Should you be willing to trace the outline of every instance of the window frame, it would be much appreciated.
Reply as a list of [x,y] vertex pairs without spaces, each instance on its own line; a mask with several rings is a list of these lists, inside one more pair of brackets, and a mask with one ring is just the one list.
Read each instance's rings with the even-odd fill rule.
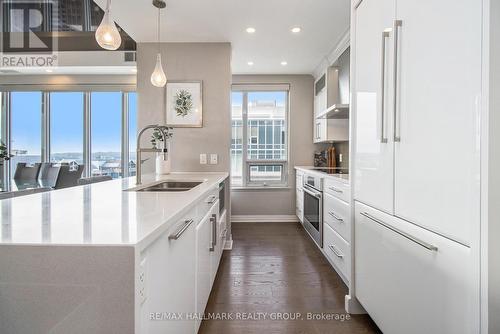
[[[289,122],[290,118],[290,88],[289,84],[269,84],[243,85],[233,84],[231,93],[242,93],[242,170],[241,172],[242,176],[241,185],[232,183],[232,189],[281,188],[288,188],[289,172],[290,136],[289,134],[290,126]],[[281,92],[286,94],[285,101],[285,153],[286,159],[249,159],[248,155],[249,149],[249,139],[256,138],[258,143],[259,133],[255,136],[250,136],[249,132],[248,107],[248,93],[260,93],[262,92]],[[252,166],[280,166],[282,171],[280,181],[251,181],[251,170]],[[274,136],[274,124],[272,124],[273,131]],[[233,120],[231,117],[231,127]],[[233,139],[231,138],[232,146]]]
[[[50,162],[51,152],[51,117],[50,94],[60,92],[83,92],[83,145],[82,149],[83,155],[84,172],[82,177],[91,177],[91,171],[91,92],[120,92],[122,96],[121,125],[121,178],[130,177],[130,171],[128,167],[128,163],[130,159],[129,126],[129,119],[130,115],[129,104],[129,93],[136,93],[135,86],[125,85],[97,85],[68,85],[63,88],[56,85],[49,88],[45,87],[38,87],[35,85],[27,85],[23,87],[16,86],[11,88],[4,87],[0,93],[2,96],[0,110],[1,110],[0,121],[1,132],[0,139],[7,147],[7,151],[11,154],[11,125],[12,114],[11,99],[11,93],[15,92],[30,91],[34,91],[41,92],[42,96],[41,107],[41,162]],[[0,179],[4,184],[10,181],[12,177],[11,170],[12,160],[9,160],[4,166],[2,175],[0,175]]]

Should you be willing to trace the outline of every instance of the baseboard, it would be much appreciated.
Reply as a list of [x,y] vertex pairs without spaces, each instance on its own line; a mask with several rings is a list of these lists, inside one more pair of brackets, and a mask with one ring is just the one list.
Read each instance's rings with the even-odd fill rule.
[[222,249],[227,250],[232,250],[233,244],[233,240],[227,240],[225,243],[224,248]]
[[298,216],[293,215],[232,215],[231,218],[231,222],[236,223],[252,222],[250,223],[258,222],[264,223],[273,222],[299,222]]

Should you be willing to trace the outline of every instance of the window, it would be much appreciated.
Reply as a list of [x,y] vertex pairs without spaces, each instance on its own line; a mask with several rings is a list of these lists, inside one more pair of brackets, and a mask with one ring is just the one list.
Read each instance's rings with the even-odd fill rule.
[[85,166],[84,176],[99,175],[109,175],[114,178],[135,175],[136,166],[135,149],[137,126],[137,94],[133,92],[114,91],[110,92],[68,92],[50,91],[15,92],[0,92],[1,119],[0,130],[0,138],[7,146],[10,153],[15,155],[6,165],[6,173],[1,173],[0,181],[13,177],[18,162],[25,162],[31,164],[39,162],[67,163],[71,166],[76,164]]
[[237,187],[256,186],[286,186],[288,173],[287,158],[288,153],[287,144],[288,125],[287,121],[288,107],[288,89],[278,90],[269,86],[269,90],[260,90],[243,89],[239,90],[235,85],[232,95],[232,135],[231,158],[232,185]]
[[126,95],[128,95],[128,121],[129,129],[128,127],[129,137],[129,155],[128,162],[129,176],[136,176],[136,152],[137,130],[137,93],[131,92]]
[[51,126],[50,130],[51,148],[50,161],[57,163],[67,163],[71,165],[80,164],[84,163],[83,159],[84,135],[84,120],[83,116],[84,110],[84,92],[50,92],[50,118]]
[[11,136],[10,151],[14,156],[11,160],[11,174],[13,177],[17,163],[24,162],[30,164],[36,163],[42,161],[41,153],[42,145],[41,141],[42,135],[41,131],[42,127],[42,92],[11,92]]
[[115,178],[120,177],[122,172],[121,155],[121,145],[122,103],[122,92],[91,92],[91,176],[109,175]]

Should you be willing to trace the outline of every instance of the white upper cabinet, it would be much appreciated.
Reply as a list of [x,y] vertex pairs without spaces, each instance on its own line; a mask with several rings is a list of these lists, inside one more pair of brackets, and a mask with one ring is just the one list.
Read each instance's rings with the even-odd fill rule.
[[394,151],[390,129],[392,125],[392,111],[390,101],[390,90],[392,49],[391,40],[392,33],[391,29],[395,12],[395,0],[364,0],[355,11],[354,21],[355,27],[355,38],[354,105],[356,109],[355,126],[356,136],[354,149],[355,173],[354,195],[355,199],[392,214],[394,199],[393,195],[394,179],[393,175]]
[[398,0],[396,18],[402,23],[398,29],[397,52],[396,102],[396,126],[394,136],[401,138],[395,142],[395,215],[448,237],[469,245],[471,238],[471,227],[473,222],[478,223],[480,190],[479,185],[479,151],[480,143],[479,122],[481,82],[481,0],[419,0]]

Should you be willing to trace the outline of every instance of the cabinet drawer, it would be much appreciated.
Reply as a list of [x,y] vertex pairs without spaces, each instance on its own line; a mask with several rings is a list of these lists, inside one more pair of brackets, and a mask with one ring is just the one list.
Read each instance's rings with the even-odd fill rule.
[[[214,188],[203,197],[203,201],[201,199],[197,206],[197,211],[198,221],[200,221],[209,211],[214,210],[215,210],[213,207],[216,202],[217,204],[218,198],[218,188]],[[218,213],[218,209],[217,207],[217,211]]]
[[332,196],[328,194],[324,194],[324,209],[323,216],[324,222],[334,229],[339,234],[347,241],[350,242],[350,232],[351,228],[350,211],[350,206],[346,202],[342,201],[337,198]]
[[350,185],[341,181],[336,180],[331,178],[325,178],[324,181],[324,192],[340,199],[348,203],[349,203],[350,199]]
[[407,222],[356,202],[355,207],[355,250],[356,255],[355,272],[356,294],[361,303],[384,333],[406,333],[410,334],[425,333],[471,333],[476,332],[473,326],[476,303],[479,289],[473,278],[471,249]]
[[324,223],[324,241],[323,248],[326,255],[329,259],[334,265],[339,274],[344,277],[348,281],[350,281],[350,269],[351,265],[350,252],[350,245],[336,232],[328,225]]

